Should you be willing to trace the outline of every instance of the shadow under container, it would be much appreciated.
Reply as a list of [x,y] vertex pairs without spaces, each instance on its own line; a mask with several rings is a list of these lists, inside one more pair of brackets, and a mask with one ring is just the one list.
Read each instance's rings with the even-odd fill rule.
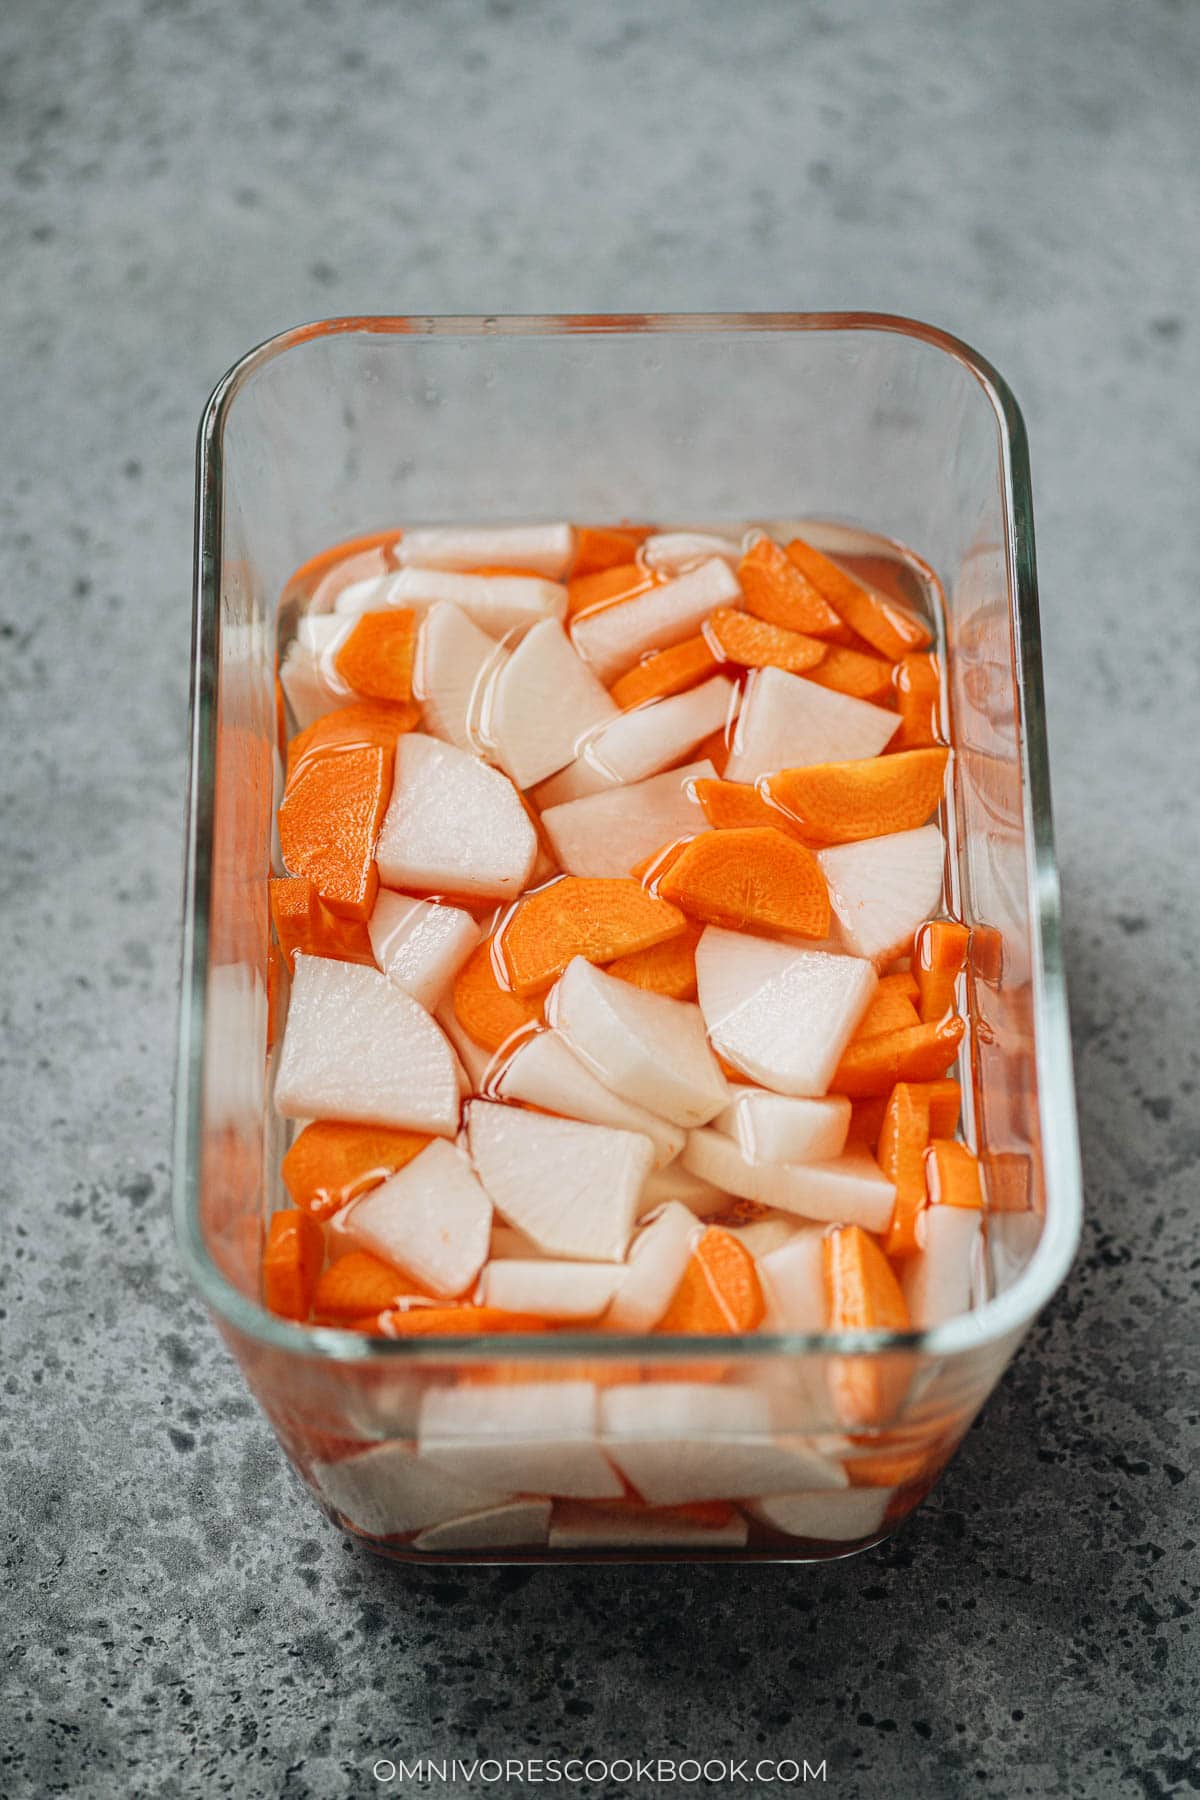
[[[928,1491],[1070,1262],[1079,1235],[1080,1181],[1049,800],[1027,450],[1020,415],[1003,381],[964,345],[929,327],[889,316],[796,315],[508,319],[366,318],[328,321],[281,335],[244,357],[213,393],[199,439],[192,745],[175,1188],[182,1257],[295,1468],[333,1519],[388,1555],[407,1560],[828,1559],[882,1540]],[[275,701],[276,605],[288,573],[332,542],[400,525],[555,520],[822,520],[862,529],[920,553],[945,590],[938,631],[956,759],[948,826],[948,904],[972,926],[963,1131],[981,1159],[988,1199],[973,1311],[922,1333],[692,1339],[583,1335],[395,1341],[293,1325],[266,1313],[257,1298],[264,1219],[277,1203],[281,1129],[270,1104],[267,887],[279,774]],[[615,1445],[653,1511],[624,1500],[597,1442]]]

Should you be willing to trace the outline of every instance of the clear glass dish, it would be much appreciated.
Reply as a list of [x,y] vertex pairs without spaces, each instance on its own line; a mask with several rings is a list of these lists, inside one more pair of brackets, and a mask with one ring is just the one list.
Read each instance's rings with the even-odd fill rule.
[[[879,1542],[924,1497],[1070,1262],[1079,1236],[1081,1192],[1048,781],[1028,460],[1022,418],[1003,380],[965,345],[919,322],[875,315],[340,319],[286,332],[244,356],[212,393],[199,431],[192,725],[174,1196],[180,1254],[294,1466],[331,1518],[386,1554],[409,1560],[827,1559]],[[398,525],[547,519],[739,521],[754,517],[810,521],[825,546],[913,547],[940,578],[945,610],[939,627],[958,770],[950,837],[953,908],[973,926],[963,1125],[984,1166],[990,1202],[974,1311],[926,1332],[711,1339],[597,1336],[391,1340],[294,1325],[268,1314],[257,1300],[263,1222],[275,1200],[280,1128],[269,1105],[266,891],[278,770],[275,699],[276,606],[288,573],[330,543]],[[723,1532],[701,1513],[645,1520],[586,1494],[596,1394],[653,1381],[740,1390],[734,1413],[664,1438],[651,1418],[637,1429],[653,1450],[727,1469],[769,1441],[838,1456],[852,1483],[793,1509],[751,1509],[749,1526]],[[503,1480],[466,1483],[417,1452],[431,1392],[477,1385],[488,1395],[482,1465]],[[463,1527],[454,1521],[542,1478],[563,1490],[550,1534],[537,1507],[502,1509]],[[867,1386],[869,1418],[845,1404]]]

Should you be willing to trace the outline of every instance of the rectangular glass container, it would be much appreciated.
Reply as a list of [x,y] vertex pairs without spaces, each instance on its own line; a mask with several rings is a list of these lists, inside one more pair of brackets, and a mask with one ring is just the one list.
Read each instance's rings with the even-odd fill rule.
[[[879,1542],[927,1493],[1036,1315],[1065,1275],[1078,1240],[1081,1194],[1047,767],[1028,458],[1021,416],[1004,382],[965,345],[921,323],[878,315],[788,315],[346,319],[288,331],[247,354],[215,389],[199,429],[192,725],[174,1199],[180,1253],[294,1466],[332,1518],[385,1553],[408,1560],[822,1559]],[[332,542],[401,525],[552,520],[817,520],[831,550],[841,527],[867,531],[920,553],[945,590],[939,627],[957,769],[949,836],[953,909],[972,926],[963,1130],[982,1161],[989,1198],[974,1310],[924,1333],[687,1339],[598,1335],[396,1341],[291,1324],[264,1311],[257,1295],[263,1224],[278,1195],[279,1125],[270,1106],[267,990],[268,890],[279,774],[275,701],[276,606],[288,573]],[[637,1426],[652,1449],[716,1469],[760,1450],[764,1417],[773,1442],[839,1457],[852,1485],[791,1508],[749,1507],[750,1528],[722,1532],[701,1514],[647,1521],[581,1492],[591,1478],[570,1473],[600,1396],[612,1386],[655,1383],[743,1389],[734,1418],[699,1401],[692,1428]],[[520,1464],[519,1485],[565,1487],[550,1537],[537,1507],[486,1510],[489,1491],[439,1470],[417,1439],[433,1390],[474,1386],[488,1393],[486,1454]],[[477,1527],[453,1523],[480,1508]]]

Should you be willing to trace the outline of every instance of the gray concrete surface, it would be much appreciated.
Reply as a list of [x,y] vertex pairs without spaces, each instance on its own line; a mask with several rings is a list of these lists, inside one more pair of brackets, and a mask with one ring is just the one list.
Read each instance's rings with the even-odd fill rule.
[[[745,4],[292,4],[287,0],[11,0],[0,18],[3,400],[0,404],[3,706],[3,1428],[0,1434],[8,1624],[0,1781],[6,1796],[369,1794],[376,1755],[571,1752],[824,1757],[830,1792],[860,1796],[1177,1795],[1196,1791],[1195,1234],[1197,1150],[1196,510],[1200,337],[1195,311],[1200,10],[1188,0]],[[175,1000],[194,424],[211,383],[246,346],[302,318],[348,312],[842,307],[925,315],[973,341],[1007,373],[1026,409],[1034,451],[1052,746],[1090,1213],[1081,1259],[932,1502],[887,1549],[826,1569],[401,1573],[351,1549],[308,1510],[176,1265],[165,1210]]]

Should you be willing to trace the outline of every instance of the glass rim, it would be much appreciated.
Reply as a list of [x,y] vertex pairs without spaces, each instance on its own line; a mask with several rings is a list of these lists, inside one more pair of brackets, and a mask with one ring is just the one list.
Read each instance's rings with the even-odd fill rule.
[[[1082,1215],[1082,1186],[1051,804],[1028,441],[1020,408],[1004,377],[965,342],[935,326],[905,316],[864,312],[372,316],[323,319],[280,332],[252,348],[218,380],[202,412],[197,440],[192,653],[180,1001],[171,1205],[177,1246],[186,1272],[213,1314],[261,1347],[324,1361],[379,1366],[395,1361],[666,1362],[754,1361],[775,1356],[911,1355],[946,1358],[1004,1342],[1030,1323],[1064,1280],[1078,1245]],[[344,335],[487,337],[633,336],[652,333],[872,333],[908,336],[942,352],[969,371],[992,408],[999,436],[1001,496],[1014,637],[1028,887],[1037,1100],[1046,1205],[1041,1236],[1028,1264],[1009,1288],[977,1309],[923,1331],[732,1335],[725,1338],[584,1332],[386,1338],[283,1321],[234,1286],[214,1261],[200,1232],[199,1187],[219,655],[224,432],[233,401],[252,374],[305,342]]]

